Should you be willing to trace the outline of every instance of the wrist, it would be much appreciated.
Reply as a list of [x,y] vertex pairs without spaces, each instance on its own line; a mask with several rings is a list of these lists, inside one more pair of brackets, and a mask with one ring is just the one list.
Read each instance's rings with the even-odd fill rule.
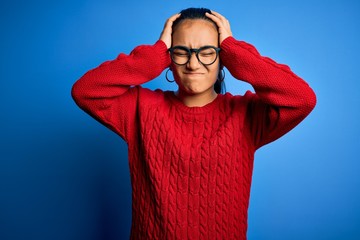
[[155,44],[157,50],[159,54],[158,55],[162,64],[164,64],[164,69],[170,65],[171,61],[170,55],[168,51],[168,48],[166,42],[165,42],[161,39],[159,39]]

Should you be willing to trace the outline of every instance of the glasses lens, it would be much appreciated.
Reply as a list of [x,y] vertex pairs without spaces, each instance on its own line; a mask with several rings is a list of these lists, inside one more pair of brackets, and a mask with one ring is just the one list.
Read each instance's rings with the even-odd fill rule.
[[198,57],[200,61],[201,62],[206,65],[208,65],[214,63],[217,57],[217,52],[215,48],[211,47],[208,47],[200,49],[199,54],[198,52]]
[[172,60],[177,64],[182,65],[187,63],[189,58],[189,53],[186,49],[178,48],[174,48],[172,52]]

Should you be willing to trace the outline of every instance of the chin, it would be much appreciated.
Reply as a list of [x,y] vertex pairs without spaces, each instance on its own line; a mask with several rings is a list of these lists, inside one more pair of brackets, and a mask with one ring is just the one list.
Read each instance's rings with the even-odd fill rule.
[[198,88],[186,88],[185,91],[187,94],[192,95],[196,95],[205,93],[207,90],[208,89]]

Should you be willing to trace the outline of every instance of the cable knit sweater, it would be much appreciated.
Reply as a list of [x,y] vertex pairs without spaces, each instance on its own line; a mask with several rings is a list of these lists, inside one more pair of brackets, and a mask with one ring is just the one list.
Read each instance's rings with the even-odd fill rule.
[[98,67],[89,71],[74,84],[72,94],[78,106],[122,137],[128,145],[128,153],[132,190],[132,218],[131,239],[246,239],[248,211],[254,156],[255,151],[260,147],[278,138],[290,130],[305,118],[315,108],[316,96],[307,83],[297,76],[285,65],[279,64],[268,58],[262,57],[252,45],[229,37],[222,42],[220,56],[222,63],[234,77],[250,83],[254,88],[256,93],[248,92],[243,96],[234,96],[229,93],[223,95],[219,94],[214,101],[202,107],[186,107],[172,92],[159,90],[152,91],[139,85],[156,77],[170,65],[170,58],[165,44],[160,40],[153,45],[144,45],[136,47],[129,55],[121,54],[114,60],[105,62]]

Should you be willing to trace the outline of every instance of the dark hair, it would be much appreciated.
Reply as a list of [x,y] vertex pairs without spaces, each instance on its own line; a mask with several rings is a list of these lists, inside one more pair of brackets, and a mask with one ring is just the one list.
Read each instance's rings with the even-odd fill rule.
[[[201,19],[206,20],[213,23],[215,25],[216,29],[217,27],[216,23],[205,15],[206,12],[211,13],[210,9],[204,8],[188,8],[183,10],[179,13],[181,13],[180,17],[175,20],[172,27],[174,32],[179,24],[185,20],[190,19]],[[226,92],[224,80],[225,76],[224,72],[222,71],[223,67],[220,62],[220,67],[218,75],[217,80],[214,85],[214,89],[216,93],[224,93]]]
[[181,14],[180,17],[175,20],[172,26],[174,32],[175,30],[177,25],[185,20],[190,19],[201,19],[206,20],[213,23],[216,28],[218,28],[217,27],[216,23],[212,20],[210,18],[206,17],[205,13],[211,13],[211,11],[209,9],[205,8],[188,8],[183,10],[179,13]]

